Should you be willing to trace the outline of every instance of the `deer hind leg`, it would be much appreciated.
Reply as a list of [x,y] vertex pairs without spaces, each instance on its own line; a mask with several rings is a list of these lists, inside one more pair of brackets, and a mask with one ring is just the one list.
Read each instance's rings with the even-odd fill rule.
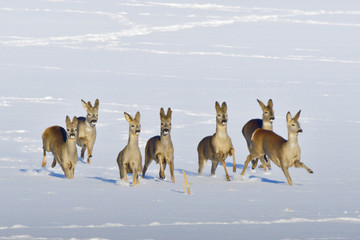
[[294,166],[297,168],[301,168],[299,167],[304,168],[308,171],[308,172],[312,174],[314,172],[310,169],[303,163],[298,160],[299,161],[295,161],[294,164]]
[[44,147],[43,148],[43,158],[42,165],[40,166],[45,167],[46,165],[46,151]]
[[199,153],[198,156],[198,166],[199,164],[198,175],[201,176],[202,174],[202,172],[206,164],[207,160],[203,154]]
[[247,167],[250,161],[252,160],[251,155],[250,153],[247,157],[246,161],[245,161],[243,169],[241,173],[241,175],[244,175]]
[[267,170],[267,166],[265,160],[265,155],[264,155],[259,158],[262,164],[262,168],[263,166],[265,173]]
[[145,174],[148,168],[148,167],[153,160],[150,156],[147,155],[149,154],[145,154],[145,160],[144,167],[142,173],[142,177],[145,178]]

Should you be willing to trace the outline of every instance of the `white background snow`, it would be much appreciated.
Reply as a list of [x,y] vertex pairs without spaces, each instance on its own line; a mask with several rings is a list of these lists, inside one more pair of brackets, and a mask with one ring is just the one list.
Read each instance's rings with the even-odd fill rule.
[[[186,1],[94,0],[2,0],[0,4],[0,191],[0,239],[304,239],[360,239],[360,178],[359,155],[360,113],[359,109],[360,71],[360,6],[357,0],[342,1],[322,0],[312,1],[258,0],[250,1],[190,0]],[[272,97],[275,113],[274,131],[287,139],[285,115],[302,110],[300,122],[304,131],[299,137],[303,162],[315,172],[311,175],[302,169],[290,169],[294,185],[289,187],[281,170],[273,164],[273,169],[267,174],[261,169],[247,169],[245,178],[239,177],[248,151],[240,129],[249,119],[262,117],[256,98],[265,102]],[[159,111],[161,107],[173,109],[172,139],[175,147],[175,185],[171,182],[167,168],[165,181],[158,178],[159,166],[152,162],[146,176],[136,187],[120,183],[116,156],[127,143],[128,125],[123,116],[124,110],[132,115],[140,110],[142,129],[139,141],[143,156],[146,140],[160,132]],[[100,101],[98,132],[91,165],[80,159],[76,167],[74,180],[66,180],[60,166],[41,168],[42,154],[41,133],[48,127],[54,125],[65,126],[65,116],[85,116],[80,99],[93,102],[98,97]],[[201,177],[197,176],[197,144],[204,137],[215,132],[215,101],[227,101],[229,119],[228,130],[236,151],[237,173],[231,171],[231,158],[227,159],[231,182],[226,182],[223,168],[219,166],[214,177],[210,177],[210,161]],[[184,194],[183,169],[187,174],[192,195]],[[53,157],[48,153],[50,164]]]

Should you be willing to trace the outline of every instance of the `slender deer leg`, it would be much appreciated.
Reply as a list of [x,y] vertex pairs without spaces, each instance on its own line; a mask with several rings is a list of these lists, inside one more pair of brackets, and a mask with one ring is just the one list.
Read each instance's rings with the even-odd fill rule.
[[230,181],[230,178],[227,171],[226,166],[225,160],[221,160],[220,162],[223,166],[225,171],[226,176],[226,180],[229,181]]
[[44,148],[43,150],[43,158],[42,165],[40,166],[45,167],[46,165],[46,152]]
[[235,152],[234,148],[231,148],[230,153],[230,154],[233,158],[233,171],[235,174],[236,170],[236,165],[235,156]]
[[310,169],[303,163],[299,161],[295,161],[294,164],[296,168],[301,168],[299,167],[304,168],[310,173],[312,173],[314,172]]
[[242,169],[241,175],[244,175],[247,167],[249,163],[252,159],[251,160],[251,155],[248,155],[246,160],[244,164],[243,171]]

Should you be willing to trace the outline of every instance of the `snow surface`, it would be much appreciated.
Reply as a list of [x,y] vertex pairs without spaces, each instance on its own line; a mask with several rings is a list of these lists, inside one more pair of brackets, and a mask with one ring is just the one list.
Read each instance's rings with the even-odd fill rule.
[[[359,101],[360,79],[360,6],[358,1],[310,0],[295,1],[275,0],[234,1],[206,0],[195,1],[85,0],[2,0],[0,4],[0,70],[1,74],[0,103],[0,239],[360,239],[360,171],[358,154],[360,121]],[[304,131],[299,137],[303,162],[315,172],[311,175],[302,169],[290,169],[294,185],[289,187],[281,170],[275,166],[266,174],[262,169],[246,170],[246,177],[239,177],[248,151],[240,129],[249,119],[262,117],[256,98],[266,101],[272,97],[276,118],[273,131],[287,138],[285,112],[302,110],[300,121]],[[146,141],[160,131],[159,107],[173,108],[172,140],[175,148],[175,185],[171,182],[167,168],[165,181],[158,178],[159,165],[152,163],[145,178],[136,187],[120,183],[116,156],[127,143],[128,125],[123,116],[124,111],[134,114],[140,110],[142,127],[139,143],[143,154]],[[76,167],[74,180],[66,180],[59,166],[42,168],[41,135],[45,128],[54,125],[65,126],[65,116],[85,115],[80,99],[93,101],[100,99],[98,133],[91,166],[80,158]],[[228,131],[236,150],[237,172],[231,173],[232,159],[227,159],[231,182],[226,182],[223,168],[219,166],[214,177],[210,177],[210,161],[201,176],[197,176],[197,144],[204,137],[215,133],[215,101],[227,101],[229,120]],[[184,192],[183,169],[187,174],[190,184],[191,196]],[[48,153],[49,163],[53,157]]]

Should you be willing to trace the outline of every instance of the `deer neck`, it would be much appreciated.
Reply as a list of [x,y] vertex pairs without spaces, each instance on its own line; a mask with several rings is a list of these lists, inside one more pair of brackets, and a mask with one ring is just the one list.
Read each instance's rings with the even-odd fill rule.
[[139,135],[130,133],[129,136],[128,142],[128,146],[138,146],[138,136]]
[[165,145],[169,144],[171,142],[171,138],[170,134],[168,134],[165,136],[161,134],[160,138],[160,142]]
[[226,137],[228,136],[227,131],[227,125],[217,124],[216,127],[216,131],[215,135],[218,137]]
[[288,144],[291,146],[298,146],[298,133],[293,132],[289,132],[288,135]]
[[69,153],[73,153],[77,151],[76,146],[76,139],[77,138],[73,139],[68,138],[66,141],[65,145],[64,145],[67,152]]
[[273,126],[271,121],[263,120],[263,122],[262,129],[266,130],[273,131]]

